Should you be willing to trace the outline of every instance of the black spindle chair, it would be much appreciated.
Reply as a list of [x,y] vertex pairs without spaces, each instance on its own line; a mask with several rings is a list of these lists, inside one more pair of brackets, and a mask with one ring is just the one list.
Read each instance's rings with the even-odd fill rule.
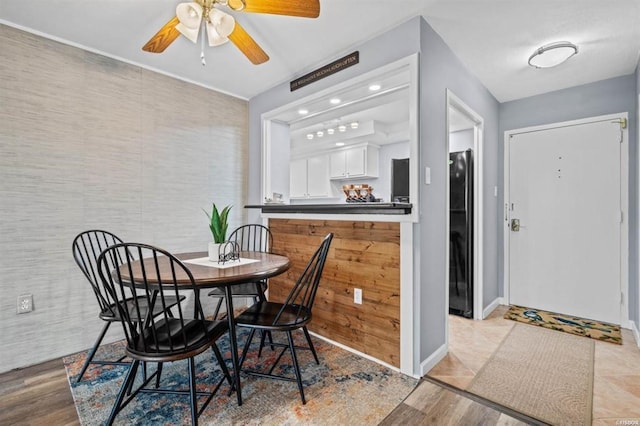
[[[272,235],[268,227],[257,224],[248,224],[236,228],[229,236],[228,241],[237,243],[241,251],[250,251],[270,253],[272,248]],[[240,284],[231,286],[232,296],[234,297],[253,298],[255,302],[265,300],[265,292],[267,288],[267,280]],[[208,295],[218,299],[217,305],[214,314],[214,318],[217,318],[225,296],[224,289],[218,288],[214,288]]]
[[[331,232],[324,239],[312,257],[301,275],[296,282],[284,303],[279,303],[267,301],[259,301],[245,311],[236,318],[237,327],[246,327],[251,329],[243,350],[240,360],[240,366],[244,361],[256,330],[264,332],[286,332],[288,344],[276,343],[271,344],[283,348],[268,372],[245,371],[249,374],[262,377],[291,381],[297,381],[302,403],[306,404],[300,370],[296,354],[296,349],[306,349],[311,351],[317,364],[319,364],[319,360],[308,331],[307,324],[312,320],[312,308],[333,235]],[[274,375],[273,372],[286,350],[290,350],[295,375],[295,379],[286,376]],[[294,345],[292,331],[302,329],[309,347],[299,347]]]
[[[77,235],[72,244],[72,250],[75,261],[89,282],[99,305],[99,318],[105,322],[103,328],[88,355],[76,381],[80,382],[90,364],[109,365],[127,365],[129,362],[122,362],[125,357],[124,355],[115,361],[93,360],[94,356],[111,324],[121,320],[116,306],[116,302],[104,287],[98,275],[97,266],[97,260],[100,253],[110,246],[124,242],[112,232],[101,230],[88,230]],[[166,309],[170,309],[185,297],[171,298],[166,301]],[[137,318],[139,322],[144,320],[148,313],[147,307],[142,305],[141,317]],[[130,305],[134,294],[130,292],[119,303],[123,302]],[[164,310],[159,306],[153,310],[153,315],[158,315]],[[144,304],[144,300],[140,298],[139,303]]]
[[[220,381],[210,392],[196,391],[196,371],[194,357],[211,347],[226,380],[231,384],[231,378],[216,342],[228,329],[228,322],[206,320],[202,308],[198,291],[192,274],[180,260],[166,251],[149,245],[136,243],[124,243],[109,247],[98,257],[98,274],[113,298],[120,299],[134,286],[142,296],[134,299],[130,305],[117,304],[127,343],[126,352],[132,363],[113,407],[107,424],[112,424],[117,414],[140,392],[168,394],[186,394],[190,396],[191,419],[193,425],[197,425],[198,417],[206,407],[224,381]],[[158,388],[163,363],[176,361],[188,359],[189,389]],[[158,370],[133,391],[133,385],[140,362],[158,362]],[[193,312],[188,314],[181,304],[177,304],[175,316],[169,315],[167,308],[168,301],[178,299],[184,290],[193,294]],[[137,320],[146,306],[163,306],[161,315],[149,316],[141,325]],[[199,395],[207,397],[198,411],[197,404]],[[155,387],[147,387],[155,375],[156,379]]]

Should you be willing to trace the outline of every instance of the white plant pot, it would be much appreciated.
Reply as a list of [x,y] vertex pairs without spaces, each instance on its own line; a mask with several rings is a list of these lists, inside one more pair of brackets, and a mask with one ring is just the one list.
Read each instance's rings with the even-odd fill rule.
[[215,262],[219,261],[219,251],[221,243],[208,242],[208,252],[209,260]]
[[[209,242],[208,245],[208,252],[209,260],[214,262],[218,262],[220,258],[219,255],[222,254],[226,254],[220,252],[221,248],[221,246],[223,246],[228,243],[219,243]],[[231,252],[232,248],[230,243],[225,249],[227,252]]]

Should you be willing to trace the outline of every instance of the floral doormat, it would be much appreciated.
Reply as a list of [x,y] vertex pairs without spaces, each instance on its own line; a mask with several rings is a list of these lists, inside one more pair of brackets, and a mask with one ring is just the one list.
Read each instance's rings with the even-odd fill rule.
[[524,323],[536,325],[550,329],[561,331],[598,340],[619,344],[622,344],[622,339],[620,326],[613,324],[556,313],[537,309],[512,305],[508,311],[504,314],[504,318]]
[[[354,354],[317,338],[312,337],[320,362],[318,366],[309,351],[297,351],[307,404],[303,405],[295,382],[286,382],[255,377],[241,374],[243,405],[238,407],[235,393],[229,395],[229,386],[225,383],[216,394],[199,418],[200,425],[294,425],[298,424],[313,425],[339,424],[362,425],[376,424],[395,408],[416,386],[417,380]],[[102,425],[107,418],[129,366],[91,366],[80,384],[75,381],[86,356],[86,351],[63,358],[80,421],[83,426]],[[140,394],[118,414],[115,420],[115,425],[181,425],[191,423],[187,396]],[[212,352],[208,350],[196,357],[197,385],[199,390],[208,390],[222,377]],[[187,385],[187,365],[185,360],[164,364],[161,385],[185,389]],[[278,353],[266,347],[261,357],[257,357],[257,344],[260,339],[255,338],[244,367],[260,370],[274,361]],[[112,359],[124,351],[124,342],[117,342],[99,347],[96,359]],[[283,357],[275,373],[294,377],[288,352]],[[224,336],[217,342],[225,360],[230,358],[228,338]],[[243,331],[238,336],[239,345],[243,345],[247,333]],[[295,344],[306,345],[304,339],[297,340]],[[280,336],[274,334],[274,340],[280,340]],[[151,372],[155,366],[149,366]]]

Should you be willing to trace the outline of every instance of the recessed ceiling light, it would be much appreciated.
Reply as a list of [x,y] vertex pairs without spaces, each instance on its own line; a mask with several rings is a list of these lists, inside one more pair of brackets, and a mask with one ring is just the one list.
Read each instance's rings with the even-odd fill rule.
[[298,113],[301,115],[305,115],[309,113],[308,109],[302,108],[298,110]]
[[311,133],[307,134],[306,136],[308,140],[312,140],[314,137],[315,136]]
[[356,121],[355,121],[351,123],[350,126],[353,129],[357,129],[359,127],[359,123]]
[[333,128],[329,128],[328,127],[327,132],[329,135],[333,135],[335,131],[335,129]]
[[346,126],[344,125],[339,125],[338,128],[339,132],[345,132],[346,130]]
[[324,136],[324,132],[322,130],[318,130],[320,131],[316,131],[318,132],[316,133],[318,137],[322,137]]
[[339,146],[343,146],[346,144],[343,142],[336,142],[336,144],[334,145]]
[[369,86],[369,90],[372,91],[377,91],[381,89],[381,88],[380,84],[372,84]]
[[332,105],[337,105],[341,103],[341,100],[338,98],[333,98],[329,100]]
[[528,62],[530,66],[537,68],[548,68],[557,66],[569,59],[571,57],[578,53],[578,47],[570,42],[565,41],[561,41],[545,45],[537,49],[529,58]]

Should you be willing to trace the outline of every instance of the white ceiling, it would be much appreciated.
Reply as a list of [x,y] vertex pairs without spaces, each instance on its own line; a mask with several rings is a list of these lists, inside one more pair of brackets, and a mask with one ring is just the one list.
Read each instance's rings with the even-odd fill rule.
[[[417,15],[422,15],[468,67],[500,102],[511,100],[622,75],[632,74],[636,66],[640,49],[640,0],[321,0],[320,18],[312,19],[260,14],[234,13],[236,18],[270,56],[268,63],[254,66],[230,43],[216,48],[206,48],[207,65],[203,67],[199,60],[200,47],[180,36],[163,54],[150,54],[140,49],[175,13],[176,0],[0,0],[0,22],[128,62],[152,69],[242,98],[248,99],[278,84],[289,81],[352,50],[355,46]],[[567,40],[578,44],[580,52],[561,67],[543,70],[529,68],[527,59],[536,47],[558,40]]]

